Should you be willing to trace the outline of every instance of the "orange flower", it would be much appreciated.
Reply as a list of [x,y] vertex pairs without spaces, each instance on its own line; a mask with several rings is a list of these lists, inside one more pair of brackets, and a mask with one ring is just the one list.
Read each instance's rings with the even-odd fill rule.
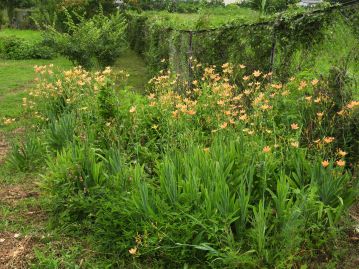
[[234,101],[239,101],[242,97],[242,95],[238,95],[234,97],[233,98]]
[[136,255],[137,253],[137,249],[138,251],[137,247],[135,247],[130,249],[129,248],[129,253],[132,255]]
[[348,153],[340,149],[338,149],[338,155],[342,157],[345,157]]
[[324,142],[328,144],[333,142],[335,138],[333,137],[325,137],[323,140]]
[[311,84],[314,86],[318,84],[319,80],[317,79],[315,79],[311,81]]
[[324,168],[328,167],[330,163],[329,162],[328,160],[324,160],[323,162],[322,160],[322,165]]
[[172,112],[172,116],[173,118],[177,118],[178,116],[179,111],[177,110]]
[[353,109],[354,107],[359,106],[359,101],[352,101],[348,104],[347,105],[348,110],[349,109]]
[[299,127],[297,123],[292,123],[291,125],[291,129],[294,130],[300,129],[299,128]]
[[241,64],[238,66],[242,69],[246,68],[246,66],[242,64]]
[[317,114],[318,118],[322,118],[324,114],[325,113],[319,112]]
[[307,85],[306,81],[301,81],[299,87],[300,90],[304,89]]
[[246,95],[250,95],[252,92],[252,91],[247,89],[247,91],[246,89],[243,93]]
[[340,167],[344,167],[346,163],[344,160],[339,160],[335,163]]
[[262,73],[258,70],[255,70],[253,73],[253,74],[255,77],[259,77],[261,74]]
[[247,119],[247,115],[245,114],[242,115],[238,118],[243,121]]
[[136,107],[134,106],[133,105],[129,111],[131,113],[137,112],[136,111]]
[[12,118],[4,118],[3,121],[4,126],[5,125],[9,125],[16,121],[16,119]]
[[265,146],[262,151],[265,153],[269,153],[271,150],[272,149],[268,146]]
[[279,90],[280,89],[283,87],[282,84],[272,84],[271,86],[274,88]]
[[243,79],[245,81],[246,81],[251,77],[247,76],[244,76]]
[[262,105],[260,108],[263,110],[271,109],[272,107],[266,104]]
[[299,146],[299,142],[291,142],[291,146],[295,148],[298,148]]
[[283,91],[281,95],[284,96],[288,96],[289,95],[289,91],[287,90],[285,91]]
[[188,110],[187,113],[189,115],[195,115],[196,113],[196,111],[192,110]]
[[219,126],[221,127],[219,128],[223,129],[227,128],[228,124],[229,123],[225,122]]
[[222,69],[225,69],[229,67],[229,63],[226,63],[222,65]]

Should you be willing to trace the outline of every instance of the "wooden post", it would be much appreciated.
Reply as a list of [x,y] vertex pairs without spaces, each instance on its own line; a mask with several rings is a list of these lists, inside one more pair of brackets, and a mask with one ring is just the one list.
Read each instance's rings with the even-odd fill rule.
[[270,72],[273,72],[273,69],[275,56],[276,42],[275,37],[274,36],[272,43],[271,53],[270,60]]
[[189,33],[189,42],[188,59],[188,88],[191,89],[192,87],[193,72],[192,68],[192,64],[193,48],[193,33],[191,30]]
[[[278,23],[279,25],[279,20],[276,20],[274,24],[272,29],[273,33],[272,38],[272,45],[270,59],[270,72],[273,72],[274,74],[274,64],[275,58],[276,42],[276,30]],[[272,75],[271,78],[273,77]]]

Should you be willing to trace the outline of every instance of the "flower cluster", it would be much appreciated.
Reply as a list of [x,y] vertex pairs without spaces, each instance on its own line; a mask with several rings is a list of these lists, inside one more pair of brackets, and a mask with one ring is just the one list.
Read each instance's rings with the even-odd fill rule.
[[[266,73],[259,70],[250,73],[246,72],[246,65],[234,66],[227,63],[218,68],[214,66],[204,67],[200,79],[195,79],[189,83],[189,87],[182,93],[173,87],[178,79],[170,73],[162,71],[159,76],[151,80],[153,92],[147,96],[149,107],[154,107],[164,113],[163,118],[172,119],[174,125],[186,124],[189,129],[195,125],[206,132],[215,133],[225,130],[230,130],[250,136],[257,134],[263,136],[273,144],[264,147],[263,152],[268,153],[278,148],[282,148],[286,145],[294,149],[305,147],[320,151],[323,157],[334,157],[330,150],[336,140],[331,133],[327,133],[323,127],[328,118],[333,122],[331,111],[334,105],[334,101],[321,87],[326,84],[317,79],[305,80],[299,80],[292,76],[287,83],[273,83],[272,72]],[[333,116],[338,116],[342,117],[348,114],[359,106],[359,101],[351,101]],[[203,67],[192,59],[192,69],[196,70]],[[233,82],[233,74],[242,73],[240,81]],[[340,167],[345,165],[345,160],[337,160],[336,165]],[[296,119],[288,123],[288,118]],[[323,166],[328,165],[324,160]],[[303,115],[299,115],[300,110]]]

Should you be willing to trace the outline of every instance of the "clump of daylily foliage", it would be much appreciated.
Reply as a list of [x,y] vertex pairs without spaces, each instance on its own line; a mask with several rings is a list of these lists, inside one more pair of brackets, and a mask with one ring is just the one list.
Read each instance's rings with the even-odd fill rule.
[[[122,257],[164,266],[192,265],[235,268],[281,267],[296,267],[315,255],[318,248],[324,250],[340,231],[343,218],[358,195],[358,180],[353,176],[358,159],[358,142],[355,138],[359,131],[353,124],[359,116],[359,101],[342,98],[338,101],[326,80],[292,78],[286,83],[276,82],[271,73],[263,73],[259,70],[248,74],[244,65],[225,64],[220,68],[214,66],[204,67],[195,62],[193,71],[197,79],[185,84],[174,74],[165,70],[150,81],[151,91],[143,96],[115,86],[114,77],[125,79],[127,75],[123,72],[115,74],[109,67],[102,72],[90,73],[80,67],[61,73],[55,72],[51,66],[36,67],[37,85],[23,103],[29,117],[33,118],[37,137],[27,141],[46,152],[47,162],[43,185],[50,202],[49,206],[60,225],[79,224],[87,234],[90,230],[102,251]],[[12,162],[21,168],[21,152],[13,155]]]

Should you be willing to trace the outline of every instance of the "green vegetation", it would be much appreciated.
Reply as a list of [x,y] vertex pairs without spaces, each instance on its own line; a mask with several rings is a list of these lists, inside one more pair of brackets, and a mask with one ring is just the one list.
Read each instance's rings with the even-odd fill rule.
[[[0,113],[0,255],[6,266],[33,268],[329,268],[343,265],[342,261],[349,248],[346,237],[355,238],[355,224],[348,217],[348,212],[359,197],[358,171],[359,167],[359,105],[357,85],[359,77],[357,25],[347,18],[358,14],[327,10],[311,14],[295,8],[276,16],[276,24],[251,25],[263,19],[256,11],[237,7],[199,8],[196,14],[182,14],[163,11],[127,12],[128,22],[127,34],[132,50],[126,48],[125,20],[121,15],[77,15],[97,1],[61,1],[68,9],[57,14],[68,18],[48,28],[44,40],[39,32],[6,30],[0,32],[2,57],[20,59],[23,44],[51,44],[61,56],[53,59],[17,60],[1,59],[0,70]],[[164,10],[187,12],[190,5],[166,6]],[[88,68],[72,65],[65,57]],[[14,259],[6,253],[17,253],[20,258]],[[191,42],[189,32],[182,29],[194,29]],[[214,27],[215,31],[197,31]],[[281,10],[286,3],[278,1]],[[11,248],[12,243],[21,249]]]
[[28,30],[6,29],[3,29],[1,30],[0,31],[0,38],[12,36],[14,36],[18,38],[21,38],[27,41],[34,42],[43,40],[42,39],[41,33],[40,31]]
[[87,20],[83,16],[77,15],[78,24],[77,24],[67,11],[67,19],[68,31],[64,33],[57,30],[52,26],[47,26],[46,39],[56,50],[58,52],[65,56],[74,63],[89,68],[97,67],[102,69],[113,64],[122,53],[126,47],[126,35],[125,37],[126,22],[123,15],[118,12],[108,17],[101,11],[100,13]]
[[[150,80],[150,75],[149,77],[148,71],[144,62],[141,57],[131,50],[127,49],[116,62],[114,66],[114,70],[120,71],[122,70],[130,76],[124,82],[126,86],[130,86],[134,91],[141,93],[146,89],[148,81]],[[123,80],[120,81],[123,82]]]
[[22,110],[22,98],[26,97],[27,95],[26,91],[33,86],[34,72],[34,65],[53,64],[62,69],[66,69],[71,67],[71,63],[67,60],[63,58],[58,58],[51,60],[20,60],[1,60],[0,65],[1,72],[0,73],[0,99],[2,104],[6,104],[0,107],[0,119],[7,118],[14,118],[20,121],[13,125],[7,126],[0,125],[0,130],[11,128],[11,129],[23,126],[22,116],[21,118]]
[[235,22],[240,23],[252,23],[256,22],[260,20],[259,13],[255,11],[248,8],[241,8],[234,6],[230,8],[208,8],[200,10],[198,13],[190,13],[186,14],[180,13],[174,13],[166,11],[147,11],[139,13],[139,14],[134,11],[127,13],[131,16],[142,16],[146,17],[151,21],[156,22],[156,24],[163,25],[163,27],[173,28],[179,30],[194,30],[200,28],[214,28],[218,27]]
[[[270,75],[257,71],[252,74],[242,68],[225,64],[220,74],[210,67],[204,69],[202,82],[192,81],[196,88],[181,96],[173,90],[177,78],[163,73],[152,80],[153,89],[149,95],[144,96],[114,87],[110,68],[96,74],[77,68],[62,73],[52,73],[50,66],[38,68],[39,80],[26,103],[27,114],[39,120],[33,130],[36,140],[26,139],[21,147],[22,151],[11,155],[9,164],[22,170],[40,165],[45,155],[49,159],[41,185],[48,200],[47,207],[60,227],[67,227],[68,232],[84,236],[80,231],[91,231],[91,241],[96,242],[96,251],[109,253],[120,260],[131,260],[131,256],[141,263],[151,259],[153,264],[171,266],[210,264],[215,267],[283,267],[305,262],[311,257],[313,249],[326,249],[341,231],[341,219],[355,200],[359,190],[357,182],[345,167],[358,163],[358,144],[356,140],[359,130],[352,127],[358,116],[359,101],[351,101],[351,95],[337,95],[336,89],[331,88],[331,80],[292,80],[286,84],[274,83]],[[242,86],[233,85],[233,74],[242,72]]]
[[[355,15],[347,15],[334,9],[325,7],[314,13],[300,9],[292,9],[273,17],[268,22],[263,24],[243,25],[243,22],[235,22],[228,27],[223,24],[215,30],[202,32],[198,29],[210,26],[209,22],[198,19],[197,28],[192,25],[192,38],[188,32],[179,30],[182,26],[181,21],[177,19],[160,20],[155,17],[143,15],[134,15],[129,17],[128,35],[131,48],[144,57],[152,75],[163,69],[169,68],[173,72],[180,74],[187,80],[193,75],[188,67],[190,58],[196,59],[203,64],[213,64],[219,66],[225,62],[230,62],[234,64],[245,64],[253,71],[257,69],[268,71],[274,70],[276,76],[284,80],[303,71],[317,70],[318,74],[325,75],[329,73],[329,69],[333,66],[350,70],[350,74],[358,74],[358,46],[359,42],[356,34]],[[174,30],[166,29],[172,23]],[[169,18],[176,18],[177,15],[168,15]],[[166,59],[165,64],[157,59]],[[352,9],[358,11],[358,5]],[[191,16],[193,15],[185,14],[181,17]]]
[[49,46],[44,43],[40,32],[31,30],[15,30],[5,29],[0,31],[0,57],[6,59],[18,60],[31,59],[51,59],[55,57],[55,53]]

